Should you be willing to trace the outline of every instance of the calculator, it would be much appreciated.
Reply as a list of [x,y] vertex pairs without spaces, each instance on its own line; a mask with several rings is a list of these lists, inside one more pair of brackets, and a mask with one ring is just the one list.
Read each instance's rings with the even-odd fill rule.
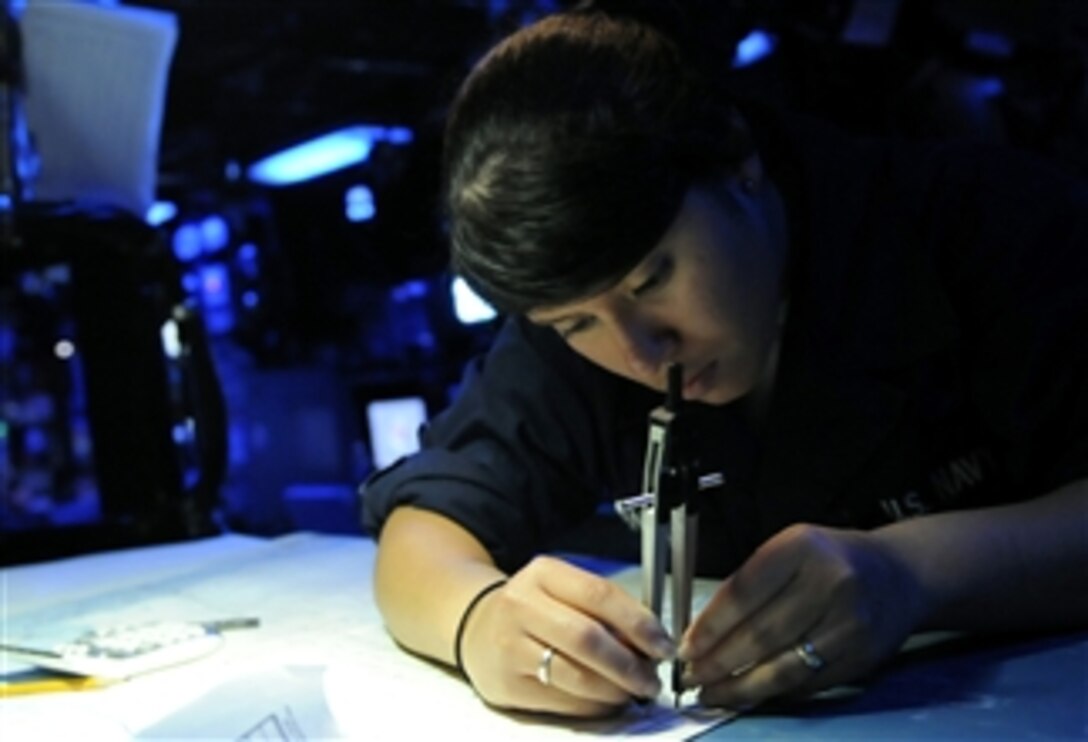
[[138,624],[125,624],[89,631],[71,640],[46,649],[0,644],[0,650],[22,661],[44,668],[79,675],[121,680],[152,671],[194,660],[209,654],[223,643],[223,630],[258,626],[257,619],[231,619],[227,621],[196,622],[186,621],[161,621]]

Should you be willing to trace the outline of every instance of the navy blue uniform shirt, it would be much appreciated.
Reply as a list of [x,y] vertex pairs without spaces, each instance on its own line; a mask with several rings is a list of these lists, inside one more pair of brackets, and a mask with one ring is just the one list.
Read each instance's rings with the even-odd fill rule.
[[[756,432],[735,404],[716,408],[699,405],[701,459],[726,475],[726,487],[703,495],[698,568],[704,574],[728,574],[768,536],[795,521],[868,529],[905,517],[1032,498],[1088,475],[1088,192],[1083,181],[1022,155],[981,146],[853,140],[830,129],[765,116],[755,128],[768,170],[785,195],[791,238],[789,302],[779,365],[765,425]],[[393,508],[406,503],[450,516],[477,536],[504,570],[514,571],[573,525],[594,515],[601,502],[635,493],[639,489],[647,414],[661,396],[596,368],[570,351],[553,330],[508,318],[490,352],[471,366],[458,400],[424,429],[421,452],[370,478],[363,489],[364,526],[376,533]]]

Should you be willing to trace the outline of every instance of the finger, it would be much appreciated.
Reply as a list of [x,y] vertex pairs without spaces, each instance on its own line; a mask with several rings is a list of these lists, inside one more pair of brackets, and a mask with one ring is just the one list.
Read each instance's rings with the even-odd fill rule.
[[684,682],[689,685],[705,685],[744,674],[752,668],[782,653],[796,643],[798,637],[807,636],[822,619],[823,601],[810,589],[796,580],[777,595],[777,599],[767,602],[737,625],[717,643],[686,664]]
[[606,579],[559,560],[554,560],[554,568],[547,570],[542,581],[543,588],[555,599],[573,607],[609,627],[620,640],[629,645],[645,656],[660,659],[671,658],[675,652],[675,644],[654,614],[618,585]]
[[510,688],[512,697],[518,699],[515,706],[519,710],[557,714],[575,717],[600,717],[613,714],[628,702],[609,703],[574,695],[554,686],[548,687],[542,686],[535,677],[519,676]]
[[533,641],[527,641],[522,644],[524,655],[517,660],[518,666],[526,668],[522,673],[523,678],[531,680],[541,688],[546,688],[588,701],[613,706],[626,704],[632,698],[628,692],[575,659],[543,644]]
[[[604,579],[551,557],[538,557],[511,582],[506,591],[512,610],[517,611],[523,632],[543,646],[549,646],[612,684],[628,697],[654,696],[659,692],[660,683],[653,661],[648,659],[612,626],[613,622],[639,625],[640,618],[626,619],[619,615],[625,611],[640,614],[645,610],[618,587]],[[521,657],[513,666],[529,677],[535,672],[537,657]],[[569,691],[577,693],[572,681],[567,681]],[[590,691],[600,696],[600,690]]]
[[701,703],[735,709],[750,708],[772,698],[784,696],[798,697],[839,684],[856,677],[858,670],[849,660],[849,638],[845,632],[822,622],[807,635],[799,638],[780,652],[753,667],[741,675],[728,677],[718,682],[704,685],[698,695]]
[[807,679],[785,693],[796,696],[803,696],[857,679],[875,667],[881,658],[879,655],[869,653],[861,646],[858,634],[846,623],[828,615],[822,623],[813,629],[808,640],[817,653],[824,662],[824,666],[816,672],[810,673]]
[[[560,672],[554,683],[552,664],[548,666],[548,683],[541,683],[538,674],[544,650],[551,642],[542,643],[533,638],[531,627],[540,625],[543,617],[553,613],[578,613],[574,609],[556,601],[538,588],[532,580],[521,580],[517,576],[508,583],[506,589],[495,593],[498,602],[485,605],[486,615],[507,625],[491,632],[491,670],[474,676],[477,692],[495,707],[555,713],[583,717],[596,717],[610,713],[630,700],[630,694],[601,677],[580,677],[575,673]],[[560,664],[553,655],[551,663]]]
[[695,619],[681,640],[677,655],[686,661],[697,658],[712,650],[733,630],[786,589],[795,578],[802,564],[800,553],[788,529],[767,541],[729,578],[723,582]]
[[[550,646],[613,683],[632,697],[653,697],[661,690],[655,662],[646,655],[661,652],[661,643],[672,645],[655,616],[614,583],[556,559],[544,557],[536,559],[528,568],[533,582],[543,594],[537,593],[533,612],[524,621],[525,630],[541,643]],[[539,604],[542,596],[548,605]]]
[[660,683],[653,660],[646,658],[623,642],[610,630],[592,617],[558,602],[554,609],[541,614],[527,630],[540,644],[553,647],[555,651],[572,660],[584,673],[571,673],[565,684],[569,692],[581,694],[587,690],[576,685],[578,680],[598,677],[612,685],[627,697],[654,697],[660,692]]

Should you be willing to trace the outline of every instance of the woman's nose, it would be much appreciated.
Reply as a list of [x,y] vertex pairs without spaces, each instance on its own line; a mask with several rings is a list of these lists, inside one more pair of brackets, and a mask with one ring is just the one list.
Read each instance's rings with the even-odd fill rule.
[[616,331],[621,351],[629,367],[637,376],[648,379],[655,379],[660,375],[660,371],[671,355],[676,341],[675,333],[663,326],[645,320],[639,321],[627,320],[618,326]]

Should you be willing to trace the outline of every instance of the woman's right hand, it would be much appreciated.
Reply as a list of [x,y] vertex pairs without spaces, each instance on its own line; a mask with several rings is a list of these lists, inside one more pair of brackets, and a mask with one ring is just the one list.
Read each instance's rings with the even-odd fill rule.
[[[511,577],[505,585],[482,598],[467,619],[461,646],[463,668],[480,696],[495,707],[587,717],[611,714],[634,699],[655,698],[661,689],[655,665],[674,654],[675,646],[655,616],[622,588],[608,580],[553,557],[539,556]],[[548,649],[552,650],[546,671],[541,669]]]

